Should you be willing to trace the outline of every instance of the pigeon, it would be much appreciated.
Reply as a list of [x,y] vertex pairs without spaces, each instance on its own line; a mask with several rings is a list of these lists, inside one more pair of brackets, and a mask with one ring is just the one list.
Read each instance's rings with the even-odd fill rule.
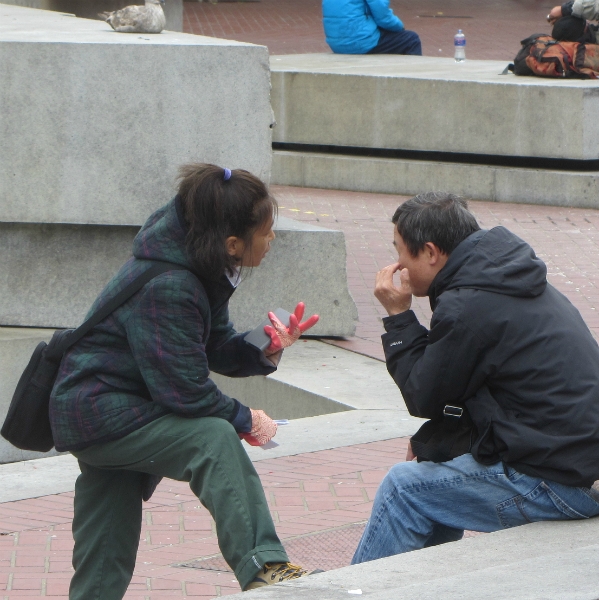
[[160,33],[164,28],[166,24],[165,16],[161,5],[164,4],[164,0],[145,0],[145,6],[133,5],[127,6],[119,10],[111,12],[98,13],[115,31],[126,33]]

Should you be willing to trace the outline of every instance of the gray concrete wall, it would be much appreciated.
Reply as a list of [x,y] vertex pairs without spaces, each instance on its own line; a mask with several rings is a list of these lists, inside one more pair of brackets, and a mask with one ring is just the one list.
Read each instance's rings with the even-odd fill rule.
[[271,56],[272,82],[272,102],[277,122],[273,141],[299,143],[398,149],[577,159],[597,159],[599,155],[599,122],[594,116],[599,113],[599,89],[593,80],[562,80],[498,75],[507,64],[499,61],[469,61],[459,64],[448,58],[397,56],[359,56],[323,54]]
[[[81,323],[97,295],[122,264],[131,256],[131,245],[138,227],[15,223],[0,223],[0,238],[2,242],[2,260],[0,264],[0,325],[38,327],[76,327]],[[281,307],[292,311],[298,301],[305,301],[308,312],[320,314],[322,320],[309,332],[313,335],[353,335],[357,319],[357,310],[347,288],[345,240],[343,233],[296,222],[290,219],[280,218],[275,229],[277,236],[269,253],[259,268],[251,271],[233,296],[230,306],[230,317],[239,331],[251,330],[266,318],[268,311]]]
[[0,221],[15,222],[141,225],[149,214],[172,196],[178,165],[192,161],[212,162],[233,168],[246,168],[268,182],[271,165],[271,134],[270,79],[267,47],[171,32],[151,36],[118,34],[101,22],[1,4],[0,14]]

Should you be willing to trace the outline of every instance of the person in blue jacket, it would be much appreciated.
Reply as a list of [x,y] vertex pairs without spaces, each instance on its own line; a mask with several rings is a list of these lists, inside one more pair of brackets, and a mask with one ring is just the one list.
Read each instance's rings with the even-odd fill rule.
[[323,23],[327,43],[334,53],[351,54],[391,54],[422,55],[421,42],[419,36],[415,32],[406,30],[401,20],[394,14],[389,5],[389,0],[323,0],[322,6],[323,12]]

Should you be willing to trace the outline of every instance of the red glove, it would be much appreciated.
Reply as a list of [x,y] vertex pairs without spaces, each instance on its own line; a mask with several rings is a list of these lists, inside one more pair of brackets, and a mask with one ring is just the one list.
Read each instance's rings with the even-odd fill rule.
[[265,326],[264,331],[268,334],[271,339],[271,344],[264,352],[266,356],[272,355],[281,350],[290,346],[297,341],[302,334],[316,324],[319,319],[319,315],[313,315],[303,323],[300,322],[304,314],[305,306],[303,302],[299,302],[296,307],[294,313],[290,316],[289,327],[285,327],[272,311],[267,314],[273,326]]
[[262,446],[271,440],[276,434],[277,428],[277,424],[261,410],[256,410],[250,409],[252,417],[252,422],[251,431],[248,433],[242,433],[238,434],[241,439],[243,439],[252,446]]

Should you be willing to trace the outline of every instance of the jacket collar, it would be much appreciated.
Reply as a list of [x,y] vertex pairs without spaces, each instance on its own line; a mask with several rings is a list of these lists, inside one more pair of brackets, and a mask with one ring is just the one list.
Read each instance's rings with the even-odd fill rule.
[[428,295],[431,308],[434,312],[438,297],[445,291],[455,275],[467,258],[471,255],[472,251],[488,231],[486,230],[479,230],[466,238],[454,249],[443,268],[438,272],[430,286],[428,291]]

